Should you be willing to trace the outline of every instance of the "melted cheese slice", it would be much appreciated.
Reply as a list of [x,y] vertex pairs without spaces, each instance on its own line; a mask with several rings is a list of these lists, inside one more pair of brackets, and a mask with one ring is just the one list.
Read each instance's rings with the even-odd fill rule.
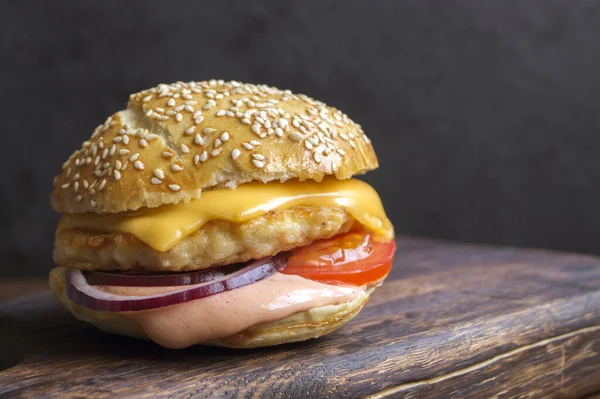
[[275,210],[280,210],[298,206],[337,206],[342,207],[363,226],[386,239],[392,239],[394,234],[392,225],[386,216],[380,199],[377,193],[369,184],[356,179],[340,180],[328,178],[321,182],[307,181],[301,182],[295,181],[262,183],[254,182],[241,185],[235,189],[220,189],[203,192],[201,198],[182,204],[166,205],[156,208],[146,208],[135,211],[112,214],[65,214],[59,222],[58,231],[68,229],[88,229],[105,232],[129,233],[158,251],[167,251],[208,222],[217,219],[234,222],[244,222]]

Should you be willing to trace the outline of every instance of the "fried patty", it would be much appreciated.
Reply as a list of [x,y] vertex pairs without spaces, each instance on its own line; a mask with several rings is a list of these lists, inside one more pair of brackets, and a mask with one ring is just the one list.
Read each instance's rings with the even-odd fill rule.
[[355,222],[341,207],[326,207],[300,206],[284,210],[273,211],[244,223],[238,223],[221,220],[214,220],[205,224],[202,228],[188,236],[170,250],[163,252],[154,249],[130,234],[122,233],[105,233],[88,230],[74,229],[64,230],[57,233],[54,252],[54,259],[58,265],[88,270],[111,270],[168,271],[173,272],[199,269],[257,259],[308,244],[315,240],[326,238],[349,231]]

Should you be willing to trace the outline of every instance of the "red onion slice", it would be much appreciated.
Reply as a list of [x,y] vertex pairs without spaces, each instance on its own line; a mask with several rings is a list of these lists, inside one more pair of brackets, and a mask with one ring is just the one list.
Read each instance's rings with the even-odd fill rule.
[[79,305],[96,311],[107,312],[115,312],[138,311],[165,307],[206,297],[245,286],[269,277],[284,267],[287,258],[287,254],[279,254],[274,257],[268,257],[248,263],[245,267],[231,274],[216,279],[210,282],[189,286],[181,289],[160,294],[145,296],[125,296],[108,293],[95,288],[88,283],[80,270],[67,270],[67,278],[66,291],[69,298]]
[[216,279],[224,277],[237,271],[245,267],[246,263],[240,263],[196,271],[180,273],[139,273],[113,272],[103,272],[81,271],[88,284],[93,285],[127,286],[132,287],[152,287],[179,286],[199,284],[212,281]]

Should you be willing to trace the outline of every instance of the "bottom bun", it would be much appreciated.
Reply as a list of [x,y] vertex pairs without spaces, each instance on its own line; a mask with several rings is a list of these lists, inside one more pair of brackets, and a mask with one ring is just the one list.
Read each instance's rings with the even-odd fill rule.
[[[370,294],[374,288],[370,288],[353,300],[342,304],[323,306],[296,313],[276,321],[257,324],[230,336],[202,343],[200,344],[234,348],[254,348],[308,340],[328,334],[338,329],[353,319],[367,302]],[[60,267],[52,270],[50,274],[50,287],[56,299],[78,319],[94,325],[105,332],[149,340],[145,332],[137,322],[118,313],[110,312],[99,312],[80,306],[69,299],[66,293],[65,284],[66,284],[65,273],[66,269]]]

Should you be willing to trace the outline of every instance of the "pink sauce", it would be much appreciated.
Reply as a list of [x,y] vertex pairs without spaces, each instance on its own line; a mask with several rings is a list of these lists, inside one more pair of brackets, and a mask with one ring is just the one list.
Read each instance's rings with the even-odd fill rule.
[[[256,324],[278,320],[294,313],[308,310],[316,307],[341,304],[353,300],[365,289],[361,287],[327,285],[297,276],[277,273],[270,277],[247,286],[201,299],[157,309],[135,312],[124,312],[120,314],[137,321],[153,341],[168,348],[182,348],[210,340],[227,337]],[[101,287],[104,291],[122,295],[135,296],[171,291],[180,287],[155,288],[133,287]]]

